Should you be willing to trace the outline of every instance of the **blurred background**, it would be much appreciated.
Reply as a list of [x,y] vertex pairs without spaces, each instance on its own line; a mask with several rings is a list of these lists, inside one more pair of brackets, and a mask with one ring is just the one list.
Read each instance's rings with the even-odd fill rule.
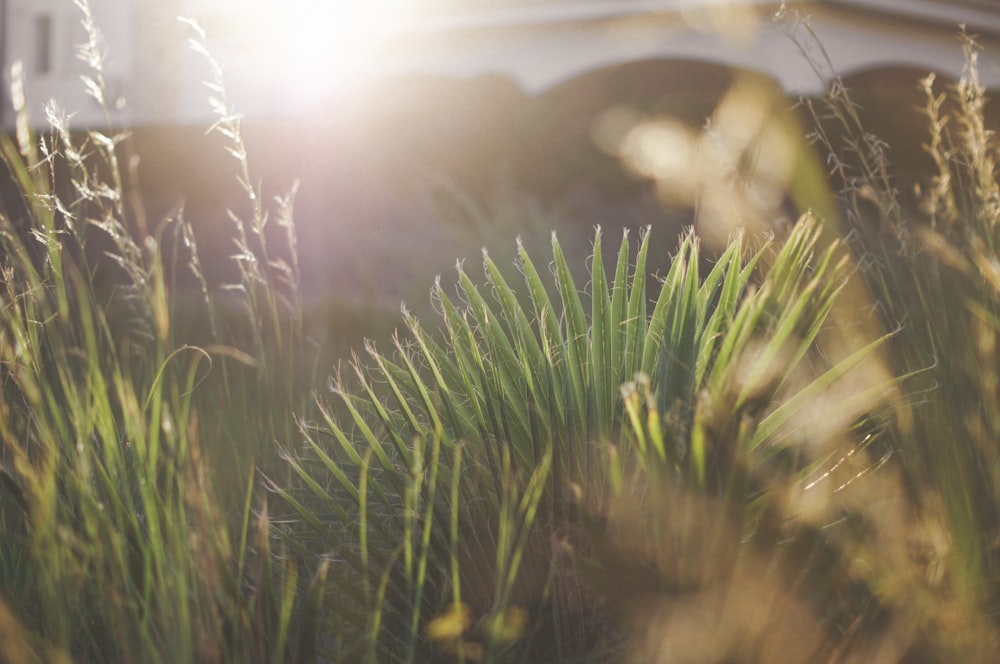
[[[988,0],[819,0],[795,2],[685,0],[90,0],[104,43],[108,114],[87,94],[79,78],[90,70],[77,51],[87,38],[74,0],[0,0],[0,59],[4,73],[0,121],[11,130],[14,120],[9,92],[11,64],[22,61],[29,107],[37,128],[46,127],[45,104],[55,98],[76,131],[109,126],[128,132],[137,162],[137,186],[152,221],[182,209],[195,226],[212,283],[231,279],[231,232],[226,210],[247,205],[222,137],[205,131],[218,119],[208,101],[211,67],[187,42],[196,33],[177,17],[189,17],[204,29],[212,55],[224,69],[228,109],[241,115],[252,173],[268,200],[300,182],[295,206],[306,304],[318,329],[336,323],[352,338],[387,330],[397,319],[401,299],[420,312],[435,275],[450,274],[456,257],[475,265],[484,244],[500,259],[513,252],[515,236],[546,243],[550,228],[585,257],[596,223],[615,237],[617,228],[653,225],[657,249],[665,259],[682,228],[698,221],[698,200],[662,184],[692,168],[696,138],[741,80],[781,93],[791,109],[800,98],[818,98],[839,75],[858,105],[867,129],[886,141],[905,197],[928,164],[921,148],[925,124],[916,108],[924,104],[916,82],[932,70],[943,80],[955,80],[965,66],[958,26],[979,37],[981,78],[989,88],[1000,84],[1000,2]],[[798,214],[781,200],[782,168],[777,169],[770,205],[790,219]],[[755,105],[730,102],[727,122],[754,122]]]

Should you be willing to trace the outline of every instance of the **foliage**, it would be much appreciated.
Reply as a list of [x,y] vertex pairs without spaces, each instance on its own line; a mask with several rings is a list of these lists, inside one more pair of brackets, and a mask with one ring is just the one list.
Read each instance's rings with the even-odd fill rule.
[[[673,584],[698,588],[713,574],[727,574],[742,547],[731,537],[758,529],[759,504],[775,492],[778,458],[810,435],[800,421],[814,408],[852,423],[863,418],[873,394],[837,396],[832,388],[877,352],[879,339],[832,367],[812,351],[846,276],[847,258],[837,245],[820,248],[817,222],[804,218],[785,242],[753,250],[738,237],[702,278],[697,238],[687,234],[656,292],[647,293],[647,234],[641,238],[633,263],[629,236],[623,237],[612,273],[594,259],[588,296],[578,293],[557,239],[552,242],[554,285],[545,284],[526,249],[518,248],[524,291],[518,294],[488,256],[484,257],[487,285],[481,289],[458,267],[458,302],[436,285],[446,345],[440,346],[412,316],[391,357],[368,346],[369,367],[355,359],[356,390],[334,381],[343,416],[334,416],[334,404],[320,404],[322,423],[302,423],[307,449],[288,458],[300,480],[297,487],[270,486],[294,511],[283,532],[289,547],[334,554],[325,569],[340,580],[327,608],[337,625],[342,657],[375,661],[426,661],[436,649],[473,660],[546,661],[622,655],[607,611],[630,613],[620,578],[649,561],[648,598],[674,598]],[[671,507],[648,513],[623,538],[649,537],[644,551],[677,534],[674,522],[710,505],[726,506],[699,527],[706,567],[691,578],[665,578],[676,559],[645,561],[619,551],[624,522],[638,516],[624,503],[664,499],[668,493],[676,499]],[[802,454],[780,478],[792,485],[829,458]],[[682,559],[692,554],[693,541],[668,543]],[[866,387],[879,394],[891,388],[892,379]],[[495,633],[497,625],[522,624],[522,629]],[[593,255],[601,256],[601,233],[597,233]],[[574,625],[565,635],[552,626]]]
[[[295,313],[295,268],[270,257],[261,232],[267,218],[250,186],[251,222],[233,214],[242,280],[227,291],[231,301],[220,302],[203,281],[194,234],[180,212],[150,230],[139,202],[129,199],[126,136],[91,132],[77,144],[54,103],[47,108],[52,132],[36,136],[28,122],[22,81],[15,75],[16,137],[3,136],[0,145],[7,171],[19,191],[22,208],[0,218],[3,288],[0,298],[0,521],[4,535],[0,544],[0,594],[4,639],[2,658],[11,661],[281,661],[291,647],[290,613],[298,586],[298,570],[272,550],[266,506],[258,496],[254,470],[275,461],[270,442],[287,433],[292,411],[307,402],[298,372],[275,370],[301,360],[302,344]],[[91,40],[84,52],[95,69],[85,83],[98,103],[104,103],[96,27],[85,4],[80,4]],[[248,181],[237,123],[227,115],[221,124]],[[290,198],[282,202],[279,217],[294,256]],[[195,315],[210,322],[198,330],[182,324]]]
[[[654,276],[649,230],[624,236],[608,256],[600,230],[594,237],[585,289],[576,255],[553,235],[548,274],[527,242],[515,246],[517,277],[483,253],[483,281],[458,266],[455,292],[439,280],[432,290],[438,329],[404,310],[405,327],[386,352],[370,342],[323,395],[308,396],[316,383],[313,352],[303,336],[291,194],[277,201],[272,221],[252,178],[245,147],[216,65],[211,98],[246,197],[246,211],[230,213],[239,282],[217,290],[203,277],[195,232],[179,212],[152,227],[133,198],[127,136],[93,131],[76,141],[56,106],[49,106],[50,132],[36,136],[27,120],[22,81],[15,75],[16,135],[0,139],[0,151],[20,198],[0,222],[0,661],[460,661],[820,661],[839,662],[988,661],[997,647],[1000,396],[996,142],[983,121],[984,96],[968,42],[969,74],[946,96],[927,78],[928,150],[938,170],[923,188],[925,207],[909,211],[898,199],[884,144],[865,133],[842,85],[816,105],[815,139],[833,155],[835,200],[811,151],[798,152],[791,196],[817,211],[766,238],[739,233],[714,256],[685,232],[661,277]],[[83,54],[94,68],[86,88],[104,104],[97,33],[85,2],[79,2],[91,39]],[[449,191],[457,211],[490,235],[489,212]],[[841,149],[828,132],[831,117],[848,143]],[[195,48],[207,54],[203,34],[194,26]],[[270,222],[284,243],[268,244]]]
[[909,481],[919,489],[921,506],[942,528],[938,548],[947,553],[946,564],[933,572],[938,585],[947,587],[955,606],[934,609],[928,631],[940,630],[960,619],[956,641],[980,639],[979,658],[996,646],[999,559],[996,541],[1000,495],[996,475],[999,447],[996,341],[1000,332],[1000,281],[996,278],[997,217],[996,136],[983,119],[987,98],[977,76],[977,44],[963,33],[967,66],[964,76],[944,94],[931,74],[918,85],[925,95],[928,133],[924,147],[936,169],[926,181],[916,184],[920,209],[906,209],[887,157],[887,146],[865,132],[845,89],[837,87],[821,114],[833,116],[848,148],[839,150],[825,131],[815,134],[824,147],[844,157],[833,162],[852,225],[851,232],[876,309],[884,320],[898,322],[902,330],[893,348],[899,366],[930,368],[920,379],[910,384],[907,397],[914,405],[905,447]]

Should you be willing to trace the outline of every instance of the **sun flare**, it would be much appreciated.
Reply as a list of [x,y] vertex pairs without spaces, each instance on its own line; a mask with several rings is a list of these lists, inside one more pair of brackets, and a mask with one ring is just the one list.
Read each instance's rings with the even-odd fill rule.
[[286,0],[282,3],[271,0],[251,0],[242,4],[240,12],[253,18],[250,33],[243,36],[259,58],[276,71],[282,91],[301,103],[312,101],[371,76],[376,71],[380,48],[388,35],[400,29],[413,15],[412,7],[417,0],[366,0],[362,2],[348,2],[344,0]]

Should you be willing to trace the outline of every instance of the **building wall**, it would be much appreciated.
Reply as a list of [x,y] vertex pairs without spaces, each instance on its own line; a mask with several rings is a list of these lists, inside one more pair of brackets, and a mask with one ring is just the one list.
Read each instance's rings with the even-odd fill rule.
[[[177,17],[180,13],[180,0],[131,0],[135,6],[132,30],[134,47],[131,52],[133,63],[133,75],[127,94],[129,104],[133,109],[131,119],[134,124],[167,124],[176,122],[183,106],[178,90],[182,81],[180,62],[186,38]],[[118,48],[112,43],[110,48]]]
[[[89,66],[78,58],[78,47],[87,41],[87,34],[81,23],[81,13],[71,0],[5,0],[3,65],[4,73],[4,104],[2,117],[6,127],[12,123],[12,112],[9,93],[11,64],[22,61],[25,78],[25,88],[32,117],[36,122],[45,118],[43,110],[50,99],[55,98],[63,109],[75,114],[72,122],[81,126],[105,123],[104,111],[95,99],[87,95],[80,80],[81,76],[94,74]],[[102,65],[107,93],[107,102],[116,123],[126,124],[132,121],[132,112],[126,107],[119,109],[135,75],[134,58],[135,45],[131,28],[135,20],[136,0],[91,0],[92,13],[108,48],[108,56]]]
[[[376,68],[386,75],[420,73],[465,77],[489,73],[505,74],[533,93],[595,68],[613,66],[630,59],[691,58],[766,70],[792,91],[803,87],[797,80],[814,80],[811,70],[777,28],[765,20],[774,7],[764,0],[747,0],[748,5],[760,6],[763,29],[757,42],[744,49],[691,28],[679,6],[696,4],[690,0],[664,0],[660,3],[609,2],[605,0],[471,0],[462,7],[487,8],[505,3],[516,10],[494,18],[484,15],[464,24],[408,34]],[[186,45],[193,33],[175,17],[192,16],[206,28],[215,58],[224,65],[229,101],[240,112],[253,119],[296,114],[295,72],[281,62],[281,48],[258,48],[271,42],[273,28],[260,7],[287,7],[287,0],[253,4],[237,0],[88,0],[104,40],[104,72],[111,123],[117,125],[172,124],[209,124],[213,119],[204,82],[212,77],[208,63]],[[846,70],[864,69],[867,61],[923,67],[940,63],[954,74],[961,69],[961,50],[947,17],[982,17],[995,24],[991,39],[1000,45],[1000,2],[924,0],[847,0],[805,3],[815,16],[818,32]],[[104,125],[106,112],[87,95],[79,77],[91,72],[77,57],[77,46],[87,40],[74,0],[0,0],[3,37],[0,56],[4,76],[0,102],[0,123],[9,128],[13,123],[9,92],[11,63],[23,61],[31,113],[37,125],[44,125],[43,107],[52,97],[73,114],[72,123],[80,127]],[[620,27],[616,18],[593,14],[597,5],[611,9],[641,5],[667,8],[662,13],[633,16],[616,44],[609,35]],[[1000,62],[993,60],[1000,47],[984,54],[982,71],[990,84],[1000,83]],[[559,10],[560,21],[530,24],[532,10],[545,4]],[[327,67],[333,52],[320,47],[314,60]],[[458,0],[435,0],[439,9]],[[519,16],[517,25],[504,23]]]

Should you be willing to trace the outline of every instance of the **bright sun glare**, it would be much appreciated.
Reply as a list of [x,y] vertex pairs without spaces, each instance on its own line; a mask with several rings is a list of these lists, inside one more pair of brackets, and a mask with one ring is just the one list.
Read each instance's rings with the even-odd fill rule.
[[363,79],[375,69],[380,44],[387,34],[400,28],[412,15],[412,6],[419,0],[250,0],[241,4],[240,11],[249,13],[257,18],[255,45],[266,60],[279,68],[283,86],[298,102],[309,102],[341,87]]

